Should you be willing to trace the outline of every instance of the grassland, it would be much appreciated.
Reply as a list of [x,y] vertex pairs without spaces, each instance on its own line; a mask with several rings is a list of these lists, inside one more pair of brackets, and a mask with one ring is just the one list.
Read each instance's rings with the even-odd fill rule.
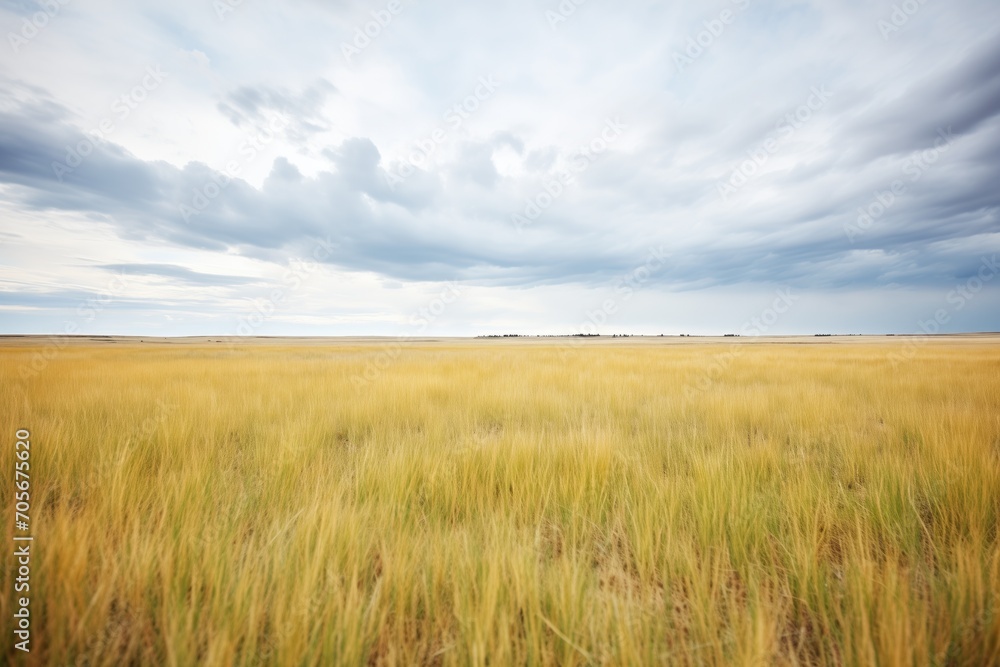
[[12,558],[0,570],[0,662],[61,665],[640,664],[990,665],[1000,661],[1000,338],[922,340],[907,361],[893,362],[902,340],[812,341],[670,344],[630,339],[568,347],[558,341],[425,342],[398,347],[376,342],[251,345],[100,343],[65,345],[26,377],[40,343],[0,344],[0,426],[7,442],[0,452],[4,544],[11,545],[15,429],[31,429],[35,549],[31,588],[34,650],[27,657],[12,650]]

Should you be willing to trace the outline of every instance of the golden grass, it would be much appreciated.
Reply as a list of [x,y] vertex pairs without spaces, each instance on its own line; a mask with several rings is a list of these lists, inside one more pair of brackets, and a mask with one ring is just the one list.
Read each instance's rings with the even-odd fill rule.
[[[891,341],[859,344],[746,344],[719,364],[729,345],[589,344],[577,349],[503,342],[415,344],[386,356],[378,344],[278,345],[67,345],[36,377],[21,381],[18,372],[38,350],[30,345],[0,347],[3,508],[12,508],[14,430],[31,428],[35,549],[32,577],[33,651],[27,658],[12,651],[12,559],[4,559],[0,618],[6,661],[55,665],[652,664],[988,665],[1000,663],[1000,342],[925,342],[913,360],[893,366]],[[370,384],[353,383],[377,358],[384,367]],[[4,544],[12,545],[12,519],[4,521]]]

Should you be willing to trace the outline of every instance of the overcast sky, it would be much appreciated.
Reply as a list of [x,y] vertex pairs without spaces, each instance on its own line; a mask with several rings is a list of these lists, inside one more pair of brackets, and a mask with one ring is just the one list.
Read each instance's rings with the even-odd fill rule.
[[0,9],[0,333],[471,335],[494,333],[852,333],[1000,330],[1000,4],[993,0],[726,0],[703,2],[511,0],[505,2],[238,0],[196,1],[2,0]]

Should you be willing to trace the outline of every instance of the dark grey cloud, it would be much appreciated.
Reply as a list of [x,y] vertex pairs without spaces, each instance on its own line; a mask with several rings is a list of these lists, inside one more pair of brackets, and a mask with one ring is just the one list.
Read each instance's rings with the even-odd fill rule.
[[[93,152],[60,181],[51,165],[65,160],[67,149],[87,141],[52,100],[36,99],[0,114],[0,179],[26,187],[19,193],[25,206],[101,213],[110,216],[123,236],[207,249],[241,248],[248,256],[268,249],[307,254],[318,239],[331,239],[337,249],[329,261],[345,268],[371,270],[396,278],[477,280],[487,284],[551,284],[563,282],[601,282],[634,266],[647,246],[666,243],[697,222],[693,218],[637,244],[604,245],[621,221],[609,218],[586,235],[550,246],[542,240],[548,230],[577,224],[572,209],[548,216],[518,238],[507,219],[519,202],[501,197],[501,203],[481,209],[473,222],[463,217],[474,206],[462,201],[441,201],[445,182],[426,173],[436,186],[423,191],[423,198],[394,193],[388,186],[378,150],[369,139],[355,138],[328,152],[336,170],[307,178],[286,158],[279,158],[260,191],[236,178],[200,211],[190,195],[221,176],[198,162],[179,169],[165,163],[141,161],[113,143],[92,140]],[[855,200],[797,198],[769,210],[766,217],[744,215],[733,244],[724,239],[684,250],[684,259],[657,274],[658,283],[678,288],[752,282],[777,282],[825,287],[884,282],[896,259],[914,256],[926,267],[907,278],[912,282],[933,281],[967,272],[974,257],[961,264],[939,262],[927,242],[995,231],[1000,197],[995,188],[995,168],[965,172],[953,182],[924,184],[919,193],[903,200],[855,243],[849,243],[842,230],[867,200],[856,198],[888,184],[878,180],[853,187]],[[632,181],[636,165],[625,153],[594,164],[580,179],[595,202],[611,215],[624,218],[663,209],[638,197],[635,211],[614,201],[643,181]],[[486,189],[497,187],[501,179],[492,162],[490,144],[463,143],[448,179],[471,181]],[[884,249],[886,261],[854,270],[847,259],[855,251]],[[689,203],[681,191],[671,204],[680,211]],[[186,222],[180,213],[182,204],[196,211]],[[924,144],[916,133],[910,146],[916,151]],[[791,173],[788,177],[808,183],[810,177]],[[193,274],[173,273],[176,278],[190,280]],[[405,185],[420,183],[414,176]]]
[[[318,24],[275,25],[275,6],[244,4],[221,25],[207,12],[208,27],[178,9],[161,9],[171,22],[157,37],[172,50],[213,43],[200,65],[185,74],[177,61],[166,69],[188,84],[175,104],[191,132],[221,126],[259,135],[281,119],[280,140],[258,175],[231,179],[191,155],[215,161],[210,152],[192,153],[177,129],[160,145],[157,127],[129,128],[103,140],[84,135],[71,84],[49,89],[32,82],[3,79],[0,95],[0,185],[9,206],[39,218],[51,211],[78,214],[107,223],[119,237],[158,249],[200,249],[285,264],[291,256],[309,257],[320,242],[332,267],[378,273],[389,283],[455,279],[482,286],[604,285],[639,266],[652,248],[666,248],[671,260],[649,280],[661,292],[765,284],[810,289],[944,288],[975,273],[983,255],[1000,252],[1000,45],[997,4],[980,0],[926,4],[901,32],[883,40],[875,22],[892,11],[892,3],[756,1],[686,71],[678,72],[671,56],[719,10],[689,3],[631,3],[638,14],[586,4],[553,31],[539,7],[525,1],[478,7],[452,1],[433,6],[411,5],[350,64],[342,62],[339,43],[371,17],[364,4],[308,14]],[[204,273],[164,259],[158,263],[106,262],[105,267],[201,286],[247,286],[248,277]],[[457,126],[443,120],[448,110],[493,72],[502,85]],[[425,141],[434,125],[447,128],[433,155],[392,186],[386,175],[399,173],[416,142]],[[777,147],[730,198],[721,199],[718,186],[775,138]],[[587,157],[606,119],[620,115],[629,128],[606,152]],[[786,121],[820,87],[832,95],[791,133]],[[280,44],[288,44],[264,75],[260,43]],[[534,206],[539,216],[520,230],[511,219]],[[512,30],[520,36],[519,50],[501,49]],[[24,13],[31,3],[6,3],[8,12]],[[882,201],[898,181],[901,191]]]
[[966,48],[957,62],[930,72],[909,72],[907,87],[898,97],[883,107],[867,111],[858,117],[845,132],[853,141],[849,148],[858,164],[935,146],[942,134],[969,135],[1000,115],[1000,37],[999,30],[990,38]]

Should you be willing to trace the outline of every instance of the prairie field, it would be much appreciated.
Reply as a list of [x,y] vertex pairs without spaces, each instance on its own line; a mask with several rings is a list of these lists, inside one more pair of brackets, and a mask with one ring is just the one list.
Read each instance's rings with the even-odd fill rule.
[[[72,342],[44,354],[42,338],[0,342],[4,482],[0,485],[5,543],[12,551],[14,442],[17,429],[31,430],[32,652],[24,655],[5,642],[0,662],[30,665],[882,665],[1000,665],[1000,337],[744,340],[671,339],[362,341],[178,342],[119,339]],[[13,636],[13,558],[0,569],[0,630]]]

